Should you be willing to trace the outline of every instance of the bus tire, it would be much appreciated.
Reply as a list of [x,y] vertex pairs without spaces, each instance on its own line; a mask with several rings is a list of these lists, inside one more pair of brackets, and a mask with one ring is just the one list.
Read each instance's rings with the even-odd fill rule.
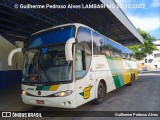
[[106,88],[104,84],[102,83],[104,82],[100,82],[98,86],[97,98],[93,100],[93,104],[99,104],[103,103],[103,102],[105,99],[106,92]]
[[131,74],[131,80],[129,84],[127,85],[132,86],[133,86],[135,78],[134,75]]
[[134,73],[134,82],[136,79],[136,77]]

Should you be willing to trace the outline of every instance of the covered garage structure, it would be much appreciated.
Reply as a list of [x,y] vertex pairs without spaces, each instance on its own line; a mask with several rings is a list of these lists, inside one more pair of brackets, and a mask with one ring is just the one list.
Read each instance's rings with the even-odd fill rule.
[[136,29],[121,9],[117,8],[108,8],[102,9],[104,8],[94,9],[59,9],[49,9],[51,8],[43,9],[24,9],[20,8],[20,5],[24,5],[24,6],[29,4],[34,5],[46,5],[46,3],[52,5],[66,5],[71,4],[75,5],[88,4],[100,4],[104,3],[106,5],[115,5],[116,7],[116,2],[113,0],[77,0],[44,0],[20,0],[22,1],[16,0],[1,0],[0,5],[1,8],[0,13],[1,14],[0,21],[0,34],[12,43],[14,44],[16,40],[17,41],[22,41],[28,44],[31,34],[42,29],[49,27],[67,23],[81,23],[86,25],[96,30],[110,38],[124,45],[138,44],[143,42],[142,38],[136,30]]
[[[86,25],[94,29],[108,37],[126,46],[130,45],[143,43],[143,39],[136,29],[121,9],[117,5],[117,3],[113,0],[0,0],[0,35],[16,47],[18,47],[15,41],[19,41],[23,42],[25,47],[26,47],[30,40],[31,34],[40,30],[50,27],[63,24],[70,23],[81,23]],[[4,70],[3,67],[0,70],[1,77],[0,78],[0,88],[5,88],[11,86],[16,83],[20,82],[21,76],[21,66],[18,61],[15,65],[15,69],[19,71],[15,72],[15,70],[10,71],[10,67]],[[30,5],[47,5],[45,4],[53,5],[67,5],[72,4],[72,5],[102,4],[108,5],[115,6],[114,8],[110,7],[95,9],[75,9],[77,8],[71,9],[67,8],[63,9],[54,9],[48,8],[42,9],[20,8],[20,4],[25,6]],[[3,64],[3,66],[8,66],[6,62],[7,58],[0,55],[0,65]],[[4,48],[1,47],[0,49],[7,49],[7,45],[3,45]],[[22,56],[18,56],[19,60],[23,61],[22,60]],[[20,66],[19,68],[16,66]],[[0,51],[6,51],[2,50]],[[9,53],[4,53],[7,54]]]

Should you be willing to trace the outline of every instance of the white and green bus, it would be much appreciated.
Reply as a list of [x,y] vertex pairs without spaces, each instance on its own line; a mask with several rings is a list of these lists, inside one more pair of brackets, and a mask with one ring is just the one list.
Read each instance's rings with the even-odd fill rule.
[[[21,86],[22,90],[22,99],[25,104],[44,106],[63,108],[75,108],[88,102],[91,101],[96,104],[100,104],[104,101],[106,93],[107,93],[127,84],[133,85],[134,81],[138,79],[137,70],[137,65],[133,58],[134,54],[131,50],[99,33],[91,28],[82,24],[76,23],[71,24],[67,24],[49,28],[40,31],[33,34],[29,46],[25,49],[24,56],[23,77]],[[20,48],[11,51],[8,61],[10,65],[14,53],[22,51],[23,50]]]

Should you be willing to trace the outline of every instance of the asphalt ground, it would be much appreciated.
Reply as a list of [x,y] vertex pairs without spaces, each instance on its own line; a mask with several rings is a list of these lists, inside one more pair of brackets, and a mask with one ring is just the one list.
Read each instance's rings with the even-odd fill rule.
[[[20,94],[21,93],[20,86],[21,85],[19,85],[7,90],[1,90],[0,93],[0,111],[25,111],[27,112],[32,111],[36,112],[49,111],[51,112],[46,113],[48,117],[47,119],[62,120],[60,119],[68,120],[72,119],[77,120],[88,119],[92,120],[103,119],[111,120],[110,119],[118,120],[116,119],[129,120],[127,119],[134,120],[149,120],[153,119],[156,120],[160,120],[160,117],[106,117],[79,117],[87,114],[83,112],[82,113],[79,111],[88,111],[89,116],[97,116],[92,114],[96,114],[96,111],[117,111],[121,112],[126,111],[137,111],[141,113],[141,112],[146,111],[160,111],[160,71],[147,71],[139,74],[139,79],[135,82],[133,86],[124,86],[114,91],[107,94],[104,103],[103,103],[99,105],[94,105],[90,102],[75,109],[64,109],[48,107],[26,105],[22,102]],[[66,114],[70,116],[71,117],[61,117],[62,115],[66,116]],[[14,119],[22,119],[20,118],[11,118]],[[44,118],[40,118],[42,119],[46,119],[45,116]],[[55,113],[58,111],[60,113]]]

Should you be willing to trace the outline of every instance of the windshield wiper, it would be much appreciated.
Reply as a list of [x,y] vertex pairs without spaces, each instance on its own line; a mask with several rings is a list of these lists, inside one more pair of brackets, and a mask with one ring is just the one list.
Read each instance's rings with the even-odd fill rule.
[[51,82],[51,81],[48,75],[44,69],[43,68],[41,64],[40,63],[40,68],[43,72],[49,82]]
[[39,69],[41,69],[48,81],[51,82],[51,80],[46,72],[43,67],[44,62],[43,59],[41,52],[40,50],[39,56],[40,60],[39,61]]

